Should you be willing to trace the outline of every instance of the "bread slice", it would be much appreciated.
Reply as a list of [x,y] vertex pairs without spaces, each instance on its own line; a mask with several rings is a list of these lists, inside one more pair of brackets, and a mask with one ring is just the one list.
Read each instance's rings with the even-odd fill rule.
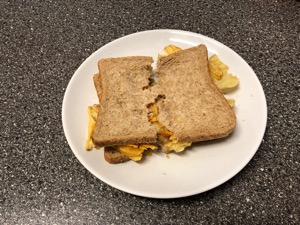
[[130,160],[130,158],[120,152],[112,147],[104,147],[104,157],[106,161],[112,164],[122,163]]
[[151,74],[151,65],[153,61],[152,57],[136,56],[131,57],[110,58],[100,60],[98,64],[99,70],[99,75],[95,77],[94,81],[98,94],[100,106],[99,113],[94,130],[92,135],[92,139],[95,145],[100,146],[114,146],[131,144],[156,143],[156,131],[148,120],[148,113],[147,104],[153,100],[153,96],[149,89],[145,89],[149,82],[149,78]]
[[158,83],[152,88],[152,92],[165,95],[165,100],[157,102],[159,110],[158,121],[162,124],[169,130],[173,132],[176,139],[181,142],[196,142],[225,137],[232,132],[236,125],[236,118],[234,112],[223,95],[215,85],[209,73],[208,62],[208,53],[205,45],[201,45],[174,53],[159,60],[157,65]]

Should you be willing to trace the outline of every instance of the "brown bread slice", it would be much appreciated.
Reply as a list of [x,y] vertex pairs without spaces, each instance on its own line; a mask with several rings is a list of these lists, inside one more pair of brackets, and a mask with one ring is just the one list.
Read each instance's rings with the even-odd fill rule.
[[106,161],[112,164],[122,163],[130,160],[130,158],[120,152],[112,147],[104,147],[104,157]]
[[94,144],[98,146],[112,146],[132,144],[152,143],[156,143],[156,131],[148,120],[148,113],[147,104],[153,100],[153,95],[148,89],[144,89],[148,84],[151,73],[151,65],[153,61],[152,57],[135,56],[130,57],[101,59],[98,64],[99,70],[99,77],[94,79],[99,99],[100,106],[99,113],[94,131],[92,137]]
[[158,102],[159,111],[158,120],[168,129],[173,132],[175,137],[181,142],[196,142],[225,137],[232,132],[236,125],[236,119],[235,114],[229,105],[226,99],[213,82],[208,70],[208,53],[205,45],[200,45],[188,49],[177,52],[162,58],[158,62],[157,70],[158,78],[158,82],[156,86],[152,87],[152,91],[165,96],[163,101]]

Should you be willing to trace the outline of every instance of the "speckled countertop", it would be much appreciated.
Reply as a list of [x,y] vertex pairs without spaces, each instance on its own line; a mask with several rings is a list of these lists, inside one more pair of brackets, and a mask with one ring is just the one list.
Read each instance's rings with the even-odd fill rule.
[[[1,15],[0,47],[1,109],[0,206],[0,224],[263,224],[299,224],[300,189],[299,121],[300,96],[299,92],[300,70],[300,2],[292,0],[288,1],[184,1],[121,1],[47,1],[0,1]],[[79,162],[73,154],[64,136],[61,119],[61,107],[64,93],[70,79],[77,68],[89,55],[102,46],[117,38],[134,32],[159,28],[181,29],[199,33],[213,38],[230,47],[243,57],[255,71],[265,91],[268,107],[268,124],[262,144],[253,159],[239,174],[224,184],[210,191],[194,196],[178,199],[162,200],[137,197],[112,188],[91,175]]]

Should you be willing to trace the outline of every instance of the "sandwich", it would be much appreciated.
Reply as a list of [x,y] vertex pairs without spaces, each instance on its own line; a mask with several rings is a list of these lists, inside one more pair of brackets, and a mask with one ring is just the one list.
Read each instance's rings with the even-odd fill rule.
[[[135,56],[101,59],[98,63],[99,72],[93,77],[99,101],[97,116],[91,136],[92,141],[95,146],[104,147],[104,158],[110,163],[120,163],[130,160],[139,161],[147,151],[160,149],[167,154],[174,151],[181,152],[196,142],[205,141],[226,137],[233,131],[236,125],[235,113],[222,93],[215,84],[209,70],[207,49],[204,44],[176,52],[158,59],[156,71],[152,69],[153,58],[145,56]],[[158,78],[153,82],[153,73]]]
[[94,130],[92,134],[92,140],[95,145],[101,147],[105,147],[105,159],[111,163],[117,163],[130,160],[140,160],[143,152],[146,148],[156,149],[156,131],[148,120],[148,110],[146,105],[153,100],[153,95],[147,87],[149,83],[149,78],[152,72],[151,65],[153,61],[152,57],[135,56],[127,57],[103,59],[99,61],[98,65],[99,69],[99,73],[94,76],[94,82],[99,100],[99,111]]

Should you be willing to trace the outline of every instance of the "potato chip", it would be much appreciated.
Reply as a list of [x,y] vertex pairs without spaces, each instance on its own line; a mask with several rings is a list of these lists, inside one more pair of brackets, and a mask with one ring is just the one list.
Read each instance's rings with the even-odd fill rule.
[[165,51],[166,55],[169,55],[178,51],[181,51],[182,49],[174,45],[169,45],[164,48],[164,53]]
[[89,106],[87,111],[88,111],[89,122],[88,123],[88,137],[85,143],[85,148],[86,150],[90,150],[94,148],[95,146],[93,142],[92,141],[92,134],[95,127],[96,121],[98,114],[99,109],[99,105],[95,104],[93,106]]
[[233,99],[227,99],[228,102],[232,109],[233,108],[235,107],[235,100]]

